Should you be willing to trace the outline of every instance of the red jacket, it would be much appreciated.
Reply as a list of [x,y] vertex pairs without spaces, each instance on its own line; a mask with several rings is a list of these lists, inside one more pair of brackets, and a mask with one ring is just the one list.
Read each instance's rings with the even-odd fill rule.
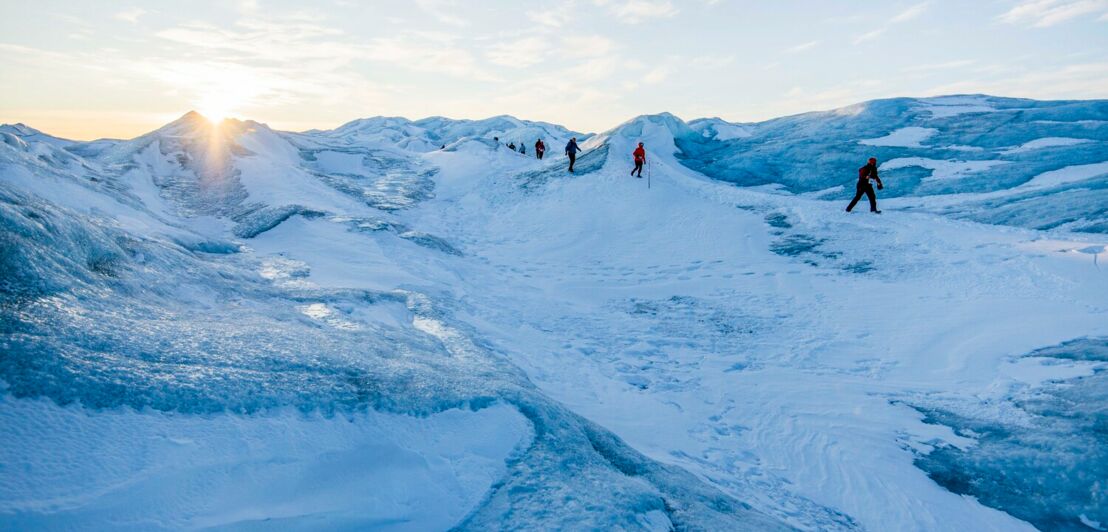
[[635,149],[633,153],[634,158],[636,162],[641,162],[645,161],[645,152],[644,148],[640,146]]

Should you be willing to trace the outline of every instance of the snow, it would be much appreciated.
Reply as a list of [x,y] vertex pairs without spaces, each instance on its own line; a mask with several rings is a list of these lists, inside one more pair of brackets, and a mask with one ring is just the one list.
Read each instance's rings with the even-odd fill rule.
[[[1096,260],[1107,244],[1102,234],[1036,229],[1020,217],[1047,208],[1071,220],[1095,217],[1105,163],[1093,143],[1056,145],[1036,162],[999,152],[1046,138],[1075,138],[1016,123],[996,130],[984,114],[954,114],[925,127],[932,113],[912,114],[917,105],[1044,109],[1038,116],[1091,116],[1090,107],[962,96],[948,99],[882,101],[749,126],[750,135],[720,139],[722,120],[684,121],[670,114],[639,116],[583,142],[577,173],[570,175],[555,143],[544,161],[509,153],[489,138],[504,131],[561,130],[503,116],[481,121],[369,119],[329,132],[284,133],[247,121],[216,134],[188,116],[150,135],[87,151],[21,138],[0,145],[0,324],[0,431],[0,528],[181,528],[608,529],[1029,530],[1108,522],[1096,483],[1108,465],[1098,423],[1108,367],[1108,279]],[[920,188],[886,201],[883,216],[842,213],[860,153],[878,151],[888,192],[915,176]],[[636,143],[647,145],[649,182],[628,176]],[[1085,200],[1055,204],[1052,197],[1080,184]],[[973,146],[973,160],[952,159],[944,146]],[[417,140],[451,137],[448,149],[423,150]],[[890,131],[883,145],[860,145],[857,139]],[[999,217],[1008,226],[974,223],[966,217]]]
[[1093,142],[1087,139],[1060,137],[1046,137],[1027,142],[1019,146],[1004,151],[1004,155],[1008,155],[1027,152],[1050,147],[1071,146]]
[[886,146],[916,148],[922,147],[922,142],[926,140],[938,132],[938,129],[918,127],[905,127],[892,132],[883,137],[877,138],[858,140],[859,144],[874,146]]
[[718,118],[709,118],[690,121],[689,125],[693,130],[699,132],[703,137],[721,141],[725,141],[751,137],[753,134],[751,126],[747,125],[728,122]]
[[930,113],[932,119],[950,118],[969,113],[986,113],[998,111],[985,96],[948,96],[946,97],[926,98],[921,100],[921,105],[917,108],[922,111]]
[[1068,166],[1060,169],[1040,174],[1016,189],[1020,191],[1030,189],[1039,189],[1074,182],[1081,181],[1108,174],[1108,161],[1102,163],[1083,165]]
[[62,407],[45,400],[26,400],[0,398],[0,419],[6,434],[0,442],[0,462],[11,471],[0,479],[0,514],[7,529],[63,529],[101,522],[119,530],[164,530],[254,527],[407,530],[444,529],[459,521],[479,503],[484,492],[505,473],[505,460],[516,447],[527,445],[532,436],[526,418],[503,404],[475,412],[450,410],[424,418],[369,412],[330,418],[284,410],[256,416],[226,414],[203,417],[126,409],[95,413],[74,405]]
[[884,170],[893,170],[912,166],[916,166],[929,169],[933,173],[926,179],[933,180],[945,180],[965,178],[976,172],[980,172],[995,166],[1006,164],[1005,161],[991,160],[963,161],[937,160],[920,157],[904,157],[890,160],[880,164],[879,169]]

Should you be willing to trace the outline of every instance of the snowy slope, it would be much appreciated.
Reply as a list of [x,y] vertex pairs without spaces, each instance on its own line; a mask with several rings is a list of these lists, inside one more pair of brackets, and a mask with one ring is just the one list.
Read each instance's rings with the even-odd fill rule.
[[[527,528],[533,526],[621,529],[685,527],[694,529],[775,528],[781,524],[682,470],[649,460],[610,433],[541,394],[514,364],[452,314],[452,288],[471,262],[452,242],[408,225],[401,212],[431,197],[409,195],[410,188],[428,179],[423,158],[332,145],[328,139],[278,133],[252,122],[205,123],[191,114],[146,136],[114,144],[89,161],[40,142],[5,142],[0,162],[0,223],[5,228],[0,256],[4,350],[0,362],[0,423],[8,437],[0,445],[0,457],[19,470],[0,481],[0,523],[5,528],[244,528],[275,519],[294,528]],[[530,163],[491,148],[477,154],[484,168]],[[87,466],[75,458],[90,455],[102,458]],[[81,478],[80,484],[59,485],[58,478]]]
[[[797,526],[819,528],[1012,530],[1029,528],[1011,515],[1046,528],[1083,526],[1080,520],[1105,521],[1097,477],[1106,462],[1094,457],[1091,473],[1082,474],[1083,456],[1104,456],[1095,421],[1103,410],[1099,381],[1083,384],[1106,369],[1103,356],[1081,361],[1028,357],[1037,348],[1090,335],[1089,344],[1104,345],[1107,279],[1093,261],[1105,242],[1078,236],[1052,241],[1035,232],[969,224],[924,214],[888,213],[880,218],[844,217],[839,204],[738,190],[685,171],[668,152],[682,128],[665,115],[639,118],[599,136],[585,148],[627,153],[637,140],[653,147],[653,189],[627,175],[630,157],[612,157],[585,176],[559,175],[537,189],[517,177],[475,185],[472,191],[420,209],[436,225],[464,228],[460,240],[493,268],[487,275],[466,275],[467,312],[546,392],[609,428],[652,457],[684,467]],[[1057,403],[1066,399],[1050,389],[1056,379],[1096,399],[1064,430],[1049,404],[1031,405],[1023,398],[1033,393]],[[1031,488],[1045,469],[1071,472],[1060,481]],[[961,494],[973,495],[1012,515],[987,508]],[[982,454],[972,453],[978,437]]]
[[[1093,529],[1108,521],[1103,500],[1108,448],[1102,438],[1108,288],[1101,235],[978,224],[957,219],[974,202],[1001,202],[973,212],[988,216],[1021,196],[1020,213],[1052,200],[1039,192],[1101,179],[1101,162],[1077,165],[994,190],[903,197],[881,217],[843,214],[841,202],[788,194],[793,184],[745,189],[692,169],[722,158],[766,126],[683,120],[663,114],[638,117],[583,142],[577,173],[568,174],[561,155],[540,161],[510,153],[487,138],[527,122],[498,117],[485,124],[367,118],[342,131],[283,133],[250,121],[213,125],[192,114],[133,141],[61,144],[8,130],[0,149],[0,288],[0,431],[0,464],[18,473],[0,475],[0,528],[251,528],[279,522],[284,528],[770,530]],[[848,135],[859,150],[926,147],[945,130],[861,129]],[[970,118],[987,104],[972,98],[919,103],[928,117]],[[1028,140],[1004,150],[1077,150],[1088,143]],[[630,152],[639,141],[648,147],[647,179],[630,178]]]

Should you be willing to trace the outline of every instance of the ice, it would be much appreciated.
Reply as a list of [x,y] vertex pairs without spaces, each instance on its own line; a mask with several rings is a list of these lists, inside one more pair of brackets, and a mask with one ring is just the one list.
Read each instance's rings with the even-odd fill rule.
[[[909,203],[930,212],[948,212],[948,196],[1026,190],[1019,187],[1040,176],[1073,168],[1103,164],[1108,158],[1108,109],[1103,101],[1070,101],[1048,102],[971,95],[920,99],[903,98],[872,101],[838,110],[780,118],[750,126],[750,136],[725,140],[704,135],[676,137],[682,163],[713,178],[744,186],[783,185],[782,192],[814,193],[840,186],[851,191],[857,168],[870,156],[879,158],[887,186],[879,195],[886,198],[927,198]],[[1108,221],[1099,206],[1103,201],[1099,192],[1101,179],[1096,178],[1090,198],[1077,198],[1065,180],[1044,187],[1042,195],[1060,195],[1070,201],[1063,215],[1050,215],[1047,222],[1033,202],[1010,199],[968,204],[954,211],[957,215],[981,221],[1039,228],[1064,227],[1072,230],[1101,232]],[[1046,211],[1058,212],[1061,198]]]
[[[781,523],[682,470],[646,458],[603,429],[546,397],[512,364],[456,318],[446,284],[418,278],[457,248],[417,227],[420,219],[390,222],[391,211],[355,201],[311,173],[293,168],[269,177],[272,189],[258,189],[261,167],[278,168],[300,157],[267,133],[271,150],[246,137],[235,142],[254,143],[250,152],[229,153],[228,165],[242,165],[243,202],[169,187],[140,201],[120,190],[84,189],[65,207],[36,194],[53,189],[8,166],[0,183],[1,266],[0,323],[2,330],[0,421],[6,433],[26,436],[5,439],[3,462],[43,474],[4,475],[0,511],[2,527],[169,528],[280,523],[293,527],[374,525],[416,529],[538,526],[624,528],[670,525],[695,529],[779,528]],[[155,156],[145,171],[196,183],[195,157],[161,159],[160,137],[133,149],[110,150],[114,161]],[[118,221],[160,217],[163,223],[131,226]],[[58,460],[57,456],[98,456],[82,464]],[[56,505],[56,490],[70,490],[69,503]],[[339,483],[349,471],[357,471],[358,484]],[[411,415],[429,420],[409,432]],[[181,200],[196,209],[163,209]],[[390,201],[406,196],[403,190],[387,190]],[[307,190],[303,204],[283,203]],[[76,210],[100,202],[108,211]],[[207,149],[191,143],[176,154]],[[352,224],[384,231],[352,231]]]
[[0,480],[0,523],[11,529],[65,529],[100,524],[116,530],[174,530],[200,528],[255,529],[259,527],[404,530],[448,529],[480,504],[482,496],[506,471],[506,459],[517,449],[526,448],[532,436],[527,420],[514,409],[501,404],[475,412],[453,409],[426,417],[364,412],[333,418],[282,410],[255,416],[225,414],[202,416],[123,409],[95,412],[74,406],[62,407],[48,401],[0,398],[0,421],[6,436],[0,443],[0,461],[8,471]]
[[[1104,102],[1050,102],[973,96],[883,100],[751,125],[644,114],[583,141],[576,174],[567,173],[560,127],[506,117],[478,120],[375,118],[333,130],[287,133],[248,120],[212,125],[191,114],[139,139],[58,144],[12,125],[0,136],[0,430],[11,436],[0,445],[0,528],[310,528],[720,530],[1080,529],[1108,522],[1103,510],[1106,301],[1102,235],[1073,232],[1108,230]],[[842,213],[865,156],[882,160],[882,216]],[[549,134],[546,160],[511,152],[491,138],[518,141]],[[646,144],[650,180],[630,178],[632,148]],[[947,112],[977,105],[990,112]]]
[[747,124],[739,124],[728,122],[718,118],[693,119],[689,123],[689,127],[696,131],[700,132],[702,136],[721,141],[749,137],[753,135],[752,126]]
[[1108,487],[1103,484],[1108,475],[1108,443],[1103,436],[1103,427],[1108,418],[1107,341],[1101,337],[1077,340],[1032,353],[1032,359],[1095,361],[1096,371],[1076,370],[1076,374],[1055,374],[1048,385],[1037,384],[1030,389],[1017,389],[1013,395],[1003,400],[1005,407],[1019,413],[1026,421],[1014,422],[1007,416],[990,416],[980,412],[961,413],[941,408],[921,408],[927,415],[926,421],[950,426],[973,439],[975,444],[968,447],[941,446],[916,460],[936,481],[955,492],[970,495],[1034,524],[1042,530],[1086,530],[1096,523],[1108,522]]

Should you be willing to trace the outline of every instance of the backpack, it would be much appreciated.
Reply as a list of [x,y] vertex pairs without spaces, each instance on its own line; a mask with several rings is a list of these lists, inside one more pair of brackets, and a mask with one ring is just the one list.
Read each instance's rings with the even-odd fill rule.
[[860,181],[864,180],[868,181],[868,173],[869,175],[868,165],[859,168],[858,173],[859,171],[859,175],[858,177]]

